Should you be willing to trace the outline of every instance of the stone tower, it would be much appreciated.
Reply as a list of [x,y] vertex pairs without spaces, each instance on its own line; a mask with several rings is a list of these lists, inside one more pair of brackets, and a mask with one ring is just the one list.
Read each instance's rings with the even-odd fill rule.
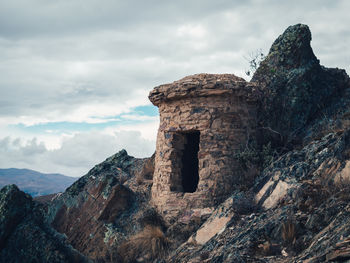
[[234,155],[248,139],[255,135],[256,109],[256,93],[254,84],[248,83],[243,79],[231,74],[196,74],[174,82],[156,87],[150,93],[149,98],[154,105],[158,106],[160,115],[160,126],[158,131],[156,148],[155,169],[153,178],[152,195],[153,204],[165,215],[174,216],[185,209],[193,209],[211,207],[228,196],[241,182],[241,169]]

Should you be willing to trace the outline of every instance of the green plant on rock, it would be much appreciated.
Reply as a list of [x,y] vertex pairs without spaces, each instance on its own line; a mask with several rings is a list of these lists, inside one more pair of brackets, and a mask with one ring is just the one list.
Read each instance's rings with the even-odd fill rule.
[[263,169],[270,165],[275,158],[278,154],[276,150],[272,148],[271,143],[271,141],[264,145],[260,146],[259,146],[255,140],[254,140],[245,145],[245,146],[241,147],[241,149],[234,154],[234,158],[237,159],[241,166],[244,170],[247,170],[254,166],[261,167],[259,168]]

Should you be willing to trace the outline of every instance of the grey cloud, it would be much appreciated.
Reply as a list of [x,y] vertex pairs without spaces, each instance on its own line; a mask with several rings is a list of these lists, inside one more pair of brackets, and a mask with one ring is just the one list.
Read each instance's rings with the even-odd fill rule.
[[0,166],[3,166],[14,161],[21,164],[25,165],[29,165],[47,151],[46,147],[43,143],[39,143],[36,138],[34,138],[22,144],[21,139],[17,138],[18,139],[13,140],[9,137],[4,137],[6,138],[0,139]]
[[[2,75],[0,79],[0,89],[3,97],[0,106],[0,116],[43,115],[54,111],[63,117],[79,107],[97,102],[102,103],[113,103],[127,107],[122,103],[131,98],[146,101],[147,91],[161,83],[173,81],[186,75],[202,72],[230,72],[243,76],[248,63],[243,57],[260,48],[266,53],[275,38],[284,31],[287,26],[301,22],[309,24],[313,33],[313,45],[316,54],[324,65],[349,69],[350,59],[347,48],[350,44],[348,11],[350,7],[349,1],[306,1],[298,0],[291,2],[272,0],[230,1],[184,1],[108,1],[87,0],[83,1],[23,1],[3,1],[0,5],[0,71]],[[196,37],[192,31],[182,36],[178,34],[178,29],[185,26],[204,29],[203,35]],[[69,72],[69,66],[80,63],[90,66],[90,72],[84,74]]]
[[0,30],[2,34],[11,37],[24,37],[38,35],[73,34],[86,33],[97,30],[106,29],[111,29],[132,28],[141,25],[157,23],[175,23],[190,19],[199,18],[209,12],[224,10],[230,7],[236,7],[246,3],[242,1],[231,1],[219,0],[214,2],[209,0],[187,1],[160,1],[156,0],[144,1],[140,0],[122,1],[105,0],[101,1],[94,0],[76,1],[63,0],[59,1],[25,1],[15,0],[1,3],[0,14]]

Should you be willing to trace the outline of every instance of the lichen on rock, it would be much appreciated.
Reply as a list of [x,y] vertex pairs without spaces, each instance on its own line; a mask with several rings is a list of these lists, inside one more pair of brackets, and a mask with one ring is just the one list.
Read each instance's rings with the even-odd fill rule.
[[269,140],[275,136],[270,132],[273,131],[278,134],[283,138],[278,137],[280,146],[291,148],[301,144],[306,135],[308,142],[317,136],[324,136],[327,132],[326,125],[323,125],[324,131],[317,130],[316,125],[324,118],[332,119],[335,115],[340,114],[345,112],[349,101],[349,96],[345,96],[350,91],[350,80],[345,70],[335,69],[329,69],[320,65],[319,61],[314,54],[310,44],[311,40],[311,33],[307,25],[297,24],[286,29],[284,33],[277,38],[271,47],[268,55],[262,62],[252,78],[252,82],[258,83],[261,88],[263,93],[260,110],[259,121],[262,128],[263,136]]

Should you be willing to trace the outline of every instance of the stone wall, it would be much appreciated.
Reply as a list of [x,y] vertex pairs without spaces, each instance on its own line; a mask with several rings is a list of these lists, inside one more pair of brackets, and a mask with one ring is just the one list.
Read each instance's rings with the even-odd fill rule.
[[[155,206],[165,215],[175,216],[185,209],[190,209],[210,207],[221,201],[242,183],[242,176],[240,167],[234,155],[246,141],[250,137],[255,136],[256,104],[254,95],[256,87],[233,75],[226,74],[222,75],[203,74],[187,77],[174,83],[156,87],[150,94],[150,100],[159,107],[160,119],[160,125],[157,139],[154,176],[153,176],[152,199]],[[198,156],[198,168],[199,182],[195,192],[184,192],[181,172],[183,151],[186,143],[187,133],[195,131],[199,132],[200,136]]]

